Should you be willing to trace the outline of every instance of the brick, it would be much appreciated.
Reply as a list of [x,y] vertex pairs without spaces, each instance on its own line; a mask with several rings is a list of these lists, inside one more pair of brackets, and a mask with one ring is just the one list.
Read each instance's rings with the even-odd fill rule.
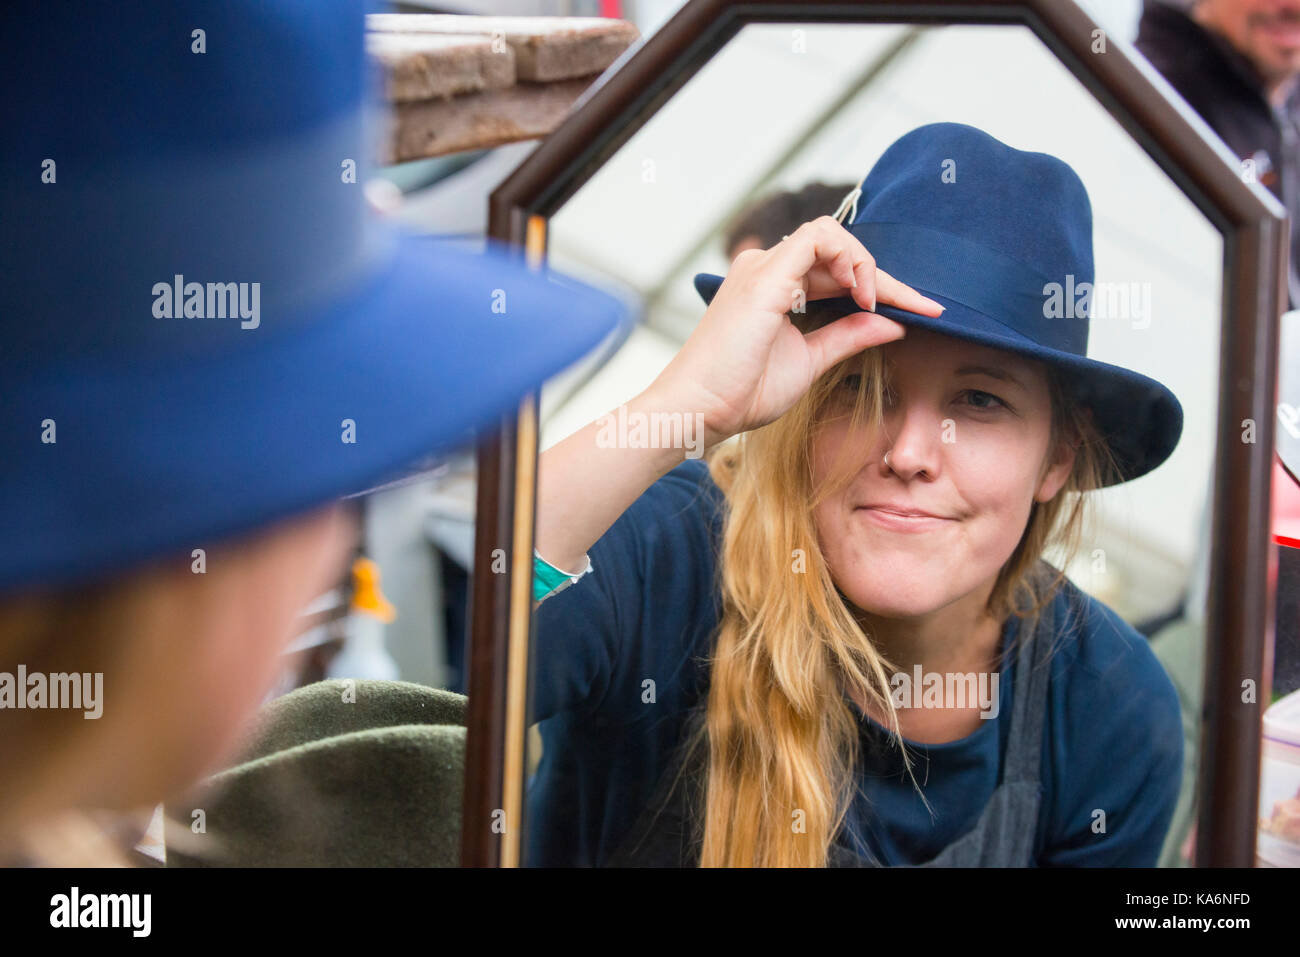
[[600,73],[639,38],[639,32],[631,22],[602,18],[545,17],[503,17],[423,14],[371,14],[367,16],[367,30],[390,35],[481,35],[501,37],[516,55],[516,81],[548,82]]
[[541,84],[522,84],[503,90],[466,94],[450,99],[439,99],[394,104],[386,154],[379,161],[389,163],[446,155],[467,150],[488,148],[522,140],[543,138],[559,126],[580,94],[595,80],[594,76]]
[[385,34],[369,33],[366,38],[367,52],[384,66],[387,98],[394,103],[447,97],[510,87],[515,83],[516,69],[514,49],[507,46],[494,52],[491,38],[485,35]]

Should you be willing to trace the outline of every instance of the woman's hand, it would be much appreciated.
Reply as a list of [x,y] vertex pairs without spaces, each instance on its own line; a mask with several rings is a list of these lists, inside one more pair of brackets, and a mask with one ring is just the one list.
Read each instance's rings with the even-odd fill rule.
[[[905,327],[874,312],[878,301],[929,316],[938,316],[943,307],[877,268],[874,259],[858,239],[829,215],[804,224],[779,244],[767,250],[748,249],[737,256],[696,330],[647,391],[664,400],[666,406],[702,413],[710,445],[775,420],[804,395],[816,379],[840,361],[865,349],[903,337]],[[842,296],[846,287],[863,310],[842,317],[805,335],[787,317],[801,294],[807,301]]]

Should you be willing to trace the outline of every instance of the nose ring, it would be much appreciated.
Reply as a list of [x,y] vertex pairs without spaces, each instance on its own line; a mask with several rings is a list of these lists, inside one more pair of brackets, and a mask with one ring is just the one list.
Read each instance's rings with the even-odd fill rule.
[[889,457],[890,452],[887,451],[883,457],[883,461],[887,468],[893,468],[890,466]]

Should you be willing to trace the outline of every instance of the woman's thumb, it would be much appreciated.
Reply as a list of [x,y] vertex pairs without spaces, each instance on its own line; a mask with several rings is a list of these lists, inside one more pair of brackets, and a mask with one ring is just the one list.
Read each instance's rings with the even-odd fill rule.
[[902,338],[905,334],[905,326],[878,314],[864,311],[846,315],[805,335],[805,343],[810,352],[815,379],[823,374],[837,363],[866,349]]

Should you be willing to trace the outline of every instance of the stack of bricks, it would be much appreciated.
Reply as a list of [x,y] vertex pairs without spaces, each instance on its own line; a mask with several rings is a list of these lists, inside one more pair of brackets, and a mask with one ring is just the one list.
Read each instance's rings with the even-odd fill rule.
[[507,17],[411,14],[372,14],[367,17],[367,51],[383,67],[387,96],[392,105],[392,124],[381,161],[391,163],[438,156],[544,137],[558,126],[582,92],[640,36],[635,26],[627,21],[597,18]]

